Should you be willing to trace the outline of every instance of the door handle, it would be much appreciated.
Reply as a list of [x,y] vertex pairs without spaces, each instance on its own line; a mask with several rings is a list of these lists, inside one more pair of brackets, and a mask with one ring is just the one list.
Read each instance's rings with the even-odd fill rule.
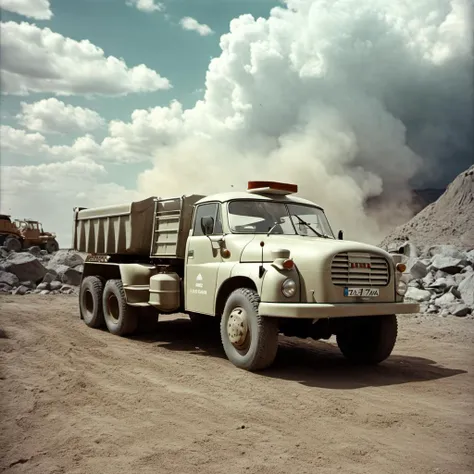
[[194,250],[188,250],[188,255],[187,253],[188,257],[189,257],[193,258],[194,256]]

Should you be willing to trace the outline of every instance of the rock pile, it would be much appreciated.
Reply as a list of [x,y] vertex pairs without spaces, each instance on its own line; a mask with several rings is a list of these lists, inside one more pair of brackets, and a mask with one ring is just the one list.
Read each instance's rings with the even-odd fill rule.
[[394,229],[382,242],[380,246],[385,247],[394,242],[401,243],[409,241],[420,247],[424,246],[445,245],[454,244],[464,249],[474,249],[474,164],[470,168],[461,173],[453,180],[440,198],[425,208],[406,223]]
[[32,247],[26,252],[17,253],[8,251],[5,247],[0,247],[0,293],[8,293],[20,295],[32,293],[44,295],[61,293],[68,294],[76,294],[81,280],[84,260],[80,254],[74,251],[63,250],[50,254],[38,247]]
[[451,245],[428,246],[421,250],[412,243],[408,241],[398,249],[405,255],[404,262],[407,266],[406,272],[403,278],[409,284],[405,297],[406,301],[415,301],[420,303],[420,312],[425,313],[439,314],[441,316],[447,316],[451,315],[463,317],[474,313],[474,250],[466,251]]

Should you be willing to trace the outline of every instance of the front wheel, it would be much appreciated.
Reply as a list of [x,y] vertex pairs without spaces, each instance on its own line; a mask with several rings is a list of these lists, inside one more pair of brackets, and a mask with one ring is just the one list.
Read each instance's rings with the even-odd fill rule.
[[135,311],[127,303],[122,281],[118,279],[107,280],[103,291],[102,304],[104,317],[106,325],[110,333],[120,336],[124,336],[132,334],[137,329],[138,319]]
[[54,239],[46,242],[45,247],[46,251],[49,253],[53,253],[59,250],[59,246],[58,242]]
[[256,291],[245,288],[234,290],[228,298],[222,316],[220,326],[221,338],[224,350],[229,360],[237,367],[250,371],[262,370],[270,366],[276,357],[278,346],[278,320],[262,316],[258,314],[259,297]]
[[347,328],[338,333],[336,336],[337,343],[343,355],[351,361],[358,364],[375,365],[383,361],[389,357],[395,345],[397,337],[398,328],[396,315],[384,315],[382,316],[373,316],[361,318],[361,321],[351,321]]

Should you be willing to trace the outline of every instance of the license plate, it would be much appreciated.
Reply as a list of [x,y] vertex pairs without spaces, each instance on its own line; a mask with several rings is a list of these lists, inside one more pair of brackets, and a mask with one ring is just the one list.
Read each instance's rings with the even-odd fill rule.
[[377,288],[351,288],[345,287],[344,290],[344,296],[349,297],[378,297],[379,295],[379,289]]

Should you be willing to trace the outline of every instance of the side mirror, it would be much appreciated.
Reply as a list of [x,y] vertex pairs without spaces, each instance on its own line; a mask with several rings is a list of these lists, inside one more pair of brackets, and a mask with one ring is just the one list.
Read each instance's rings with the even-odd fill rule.
[[343,231],[341,230],[339,230],[338,234],[338,238],[339,240],[343,240]]
[[202,217],[201,220],[201,229],[204,235],[209,235],[213,233],[214,227],[214,218],[209,216],[210,217]]

